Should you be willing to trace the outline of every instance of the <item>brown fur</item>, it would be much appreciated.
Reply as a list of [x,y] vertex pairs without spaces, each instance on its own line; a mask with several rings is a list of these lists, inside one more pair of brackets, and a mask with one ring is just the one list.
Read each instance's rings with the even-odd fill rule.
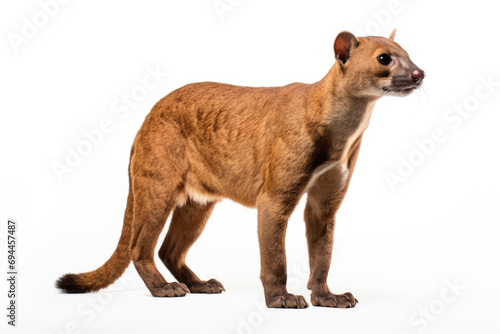
[[[261,259],[261,275],[267,306],[272,307],[303,308],[309,306],[304,298],[286,292],[285,232],[289,216],[304,192],[308,197],[304,214],[311,270],[308,285],[313,306],[350,307],[358,303],[351,293],[333,295],[326,284],[331,259],[336,212],[344,197],[354,169],[362,138],[375,103],[383,94],[406,95],[419,85],[412,76],[418,69],[399,45],[391,40],[380,37],[356,38],[346,31],[337,36],[334,46],[337,61],[323,79],[313,84],[296,83],[281,87],[255,88],[208,82],[187,85],[169,94],[155,105],[138,133],[132,148],[129,171],[131,187],[122,235],[117,249],[111,259],[102,267],[91,273],[62,276],[57,286],[67,292],[95,291],[110,284],[119,277],[131,260],[153,296],[182,296],[189,292],[206,293],[219,293],[225,289],[217,280],[202,281],[186,266],[185,254],[201,233],[217,201],[225,197],[258,210],[258,231]],[[167,283],[155,266],[153,252],[168,216],[173,210],[173,219],[159,253],[160,258],[180,283]],[[388,65],[380,64],[376,57],[386,52],[394,60]]]

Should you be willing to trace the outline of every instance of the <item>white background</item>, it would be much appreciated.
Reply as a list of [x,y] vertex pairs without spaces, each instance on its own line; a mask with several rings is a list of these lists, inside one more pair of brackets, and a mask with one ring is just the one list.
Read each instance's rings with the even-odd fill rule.
[[[45,23],[39,1],[2,2],[0,10],[1,33],[0,168],[1,269],[6,272],[5,223],[8,217],[18,219],[19,292],[17,333],[136,333],[140,331],[178,333],[251,333],[327,331],[337,333],[442,333],[499,332],[500,271],[498,265],[500,227],[498,159],[500,82],[497,9],[487,0],[448,2],[400,0],[395,7],[391,1],[304,1],[220,0],[232,8],[219,16],[212,1],[71,1],[61,5]],[[406,98],[385,97],[377,105],[365,136],[350,190],[338,214],[334,255],[328,283],[334,293],[353,292],[361,304],[350,310],[310,307],[305,310],[269,310],[262,308],[264,297],[260,279],[255,211],[226,200],[217,206],[205,231],[188,256],[188,263],[203,279],[218,278],[228,290],[221,295],[190,295],[180,299],[153,299],[132,265],[126,270],[125,280],[97,294],[61,295],[53,284],[62,273],[91,271],[104,263],[113,252],[120,234],[128,187],[127,168],[131,144],[147,113],[157,100],[184,84],[199,81],[215,81],[254,86],[281,85],[296,81],[312,83],[322,78],[334,62],[332,43],[339,32],[348,29],[359,35],[374,34],[388,35],[394,27],[398,28],[396,39],[426,73],[423,89]],[[291,292],[309,296],[306,286],[308,273],[302,200],[288,224],[287,249]],[[87,139],[82,132],[98,128],[102,119],[111,119],[114,127],[71,172],[58,179],[52,165],[65,162],[68,151]],[[155,89],[150,89],[127,116],[113,111],[122,96],[140,88],[149,68],[169,72]],[[387,173],[398,173],[399,160],[414,158],[419,164],[391,189],[386,179]],[[22,36],[23,26],[41,14],[40,29],[15,48],[11,42],[13,34]],[[446,139],[423,156],[415,142],[430,139],[434,130],[441,129]],[[0,308],[5,310],[7,285],[2,277],[0,287]],[[466,118],[456,119],[458,107],[471,109]],[[174,279],[158,260],[158,266],[168,281]],[[481,79],[497,82],[488,92]],[[1,331],[9,330],[2,310]]]

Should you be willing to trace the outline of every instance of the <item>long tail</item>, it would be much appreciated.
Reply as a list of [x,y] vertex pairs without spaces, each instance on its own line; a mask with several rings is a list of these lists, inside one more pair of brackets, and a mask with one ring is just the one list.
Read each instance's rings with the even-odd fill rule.
[[130,187],[122,232],[117,248],[109,260],[102,266],[94,271],[78,274],[66,274],[59,278],[56,283],[56,287],[67,293],[83,293],[97,291],[110,285],[122,275],[131,261],[131,256],[129,250],[132,232],[133,208],[133,196],[131,187]]

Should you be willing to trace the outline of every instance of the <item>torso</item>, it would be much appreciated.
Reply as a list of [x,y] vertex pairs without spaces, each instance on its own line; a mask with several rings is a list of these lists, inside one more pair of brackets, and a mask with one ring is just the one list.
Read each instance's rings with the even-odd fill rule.
[[[315,183],[322,174],[334,170],[340,173],[343,183],[347,181],[349,174],[348,162],[351,149],[356,140],[361,136],[368,125],[373,106],[364,111],[339,113],[333,114],[331,127],[328,132],[332,135],[322,139],[331,141],[314,169],[307,171],[308,177],[304,178],[304,168],[313,153],[314,148],[305,143],[307,134],[301,130],[305,110],[301,109],[311,85],[295,84],[283,87],[259,88],[240,87],[220,84],[204,83],[196,91],[200,99],[198,102],[190,93],[191,87],[185,88],[191,100],[186,102],[183,91],[174,94],[159,107],[164,117],[176,122],[186,137],[188,145],[188,160],[193,164],[186,183],[186,192],[179,204],[189,198],[201,203],[211,202],[226,197],[250,207],[254,206],[267,177],[264,166],[270,161],[276,161],[278,155],[287,155],[296,159],[289,165],[281,161],[277,168],[288,170],[279,173],[290,178],[291,186],[300,186],[292,182],[305,182],[303,186],[304,192]],[[213,86],[220,86],[222,94],[217,96],[218,102],[212,101]],[[280,141],[285,142],[286,152],[271,149]],[[237,100],[240,105],[229,108],[227,104]],[[294,181],[295,174],[303,174],[299,181]],[[164,104],[173,110],[162,109]],[[232,99],[240,94],[242,99]],[[249,94],[254,99],[244,98]],[[351,118],[346,121],[343,117]],[[310,142],[313,146],[318,143]]]

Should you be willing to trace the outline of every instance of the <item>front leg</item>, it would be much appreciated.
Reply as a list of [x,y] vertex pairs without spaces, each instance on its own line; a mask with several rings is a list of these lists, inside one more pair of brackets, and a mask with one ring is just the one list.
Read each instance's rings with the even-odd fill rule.
[[304,215],[306,226],[306,233],[308,244],[310,267],[310,278],[307,287],[312,291],[311,296],[311,301],[314,306],[322,306],[344,308],[354,307],[358,302],[350,292],[339,295],[332,294],[327,285],[327,278],[331,261],[333,246],[333,239],[335,223],[335,215],[344,197],[350,177],[350,171],[342,165],[339,164],[338,168],[334,168],[319,177],[316,183],[309,189],[306,207]]
[[285,199],[275,196],[271,196],[267,194],[261,194],[258,199],[257,203],[258,213],[258,233],[261,261],[261,279],[264,289],[266,305],[271,308],[306,308],[308,305],[303,296],[299,296],[288,293],[286,287],[287,280],[285,246],[285,236],[287,224],[289,216],[295,205],[295,200]]

